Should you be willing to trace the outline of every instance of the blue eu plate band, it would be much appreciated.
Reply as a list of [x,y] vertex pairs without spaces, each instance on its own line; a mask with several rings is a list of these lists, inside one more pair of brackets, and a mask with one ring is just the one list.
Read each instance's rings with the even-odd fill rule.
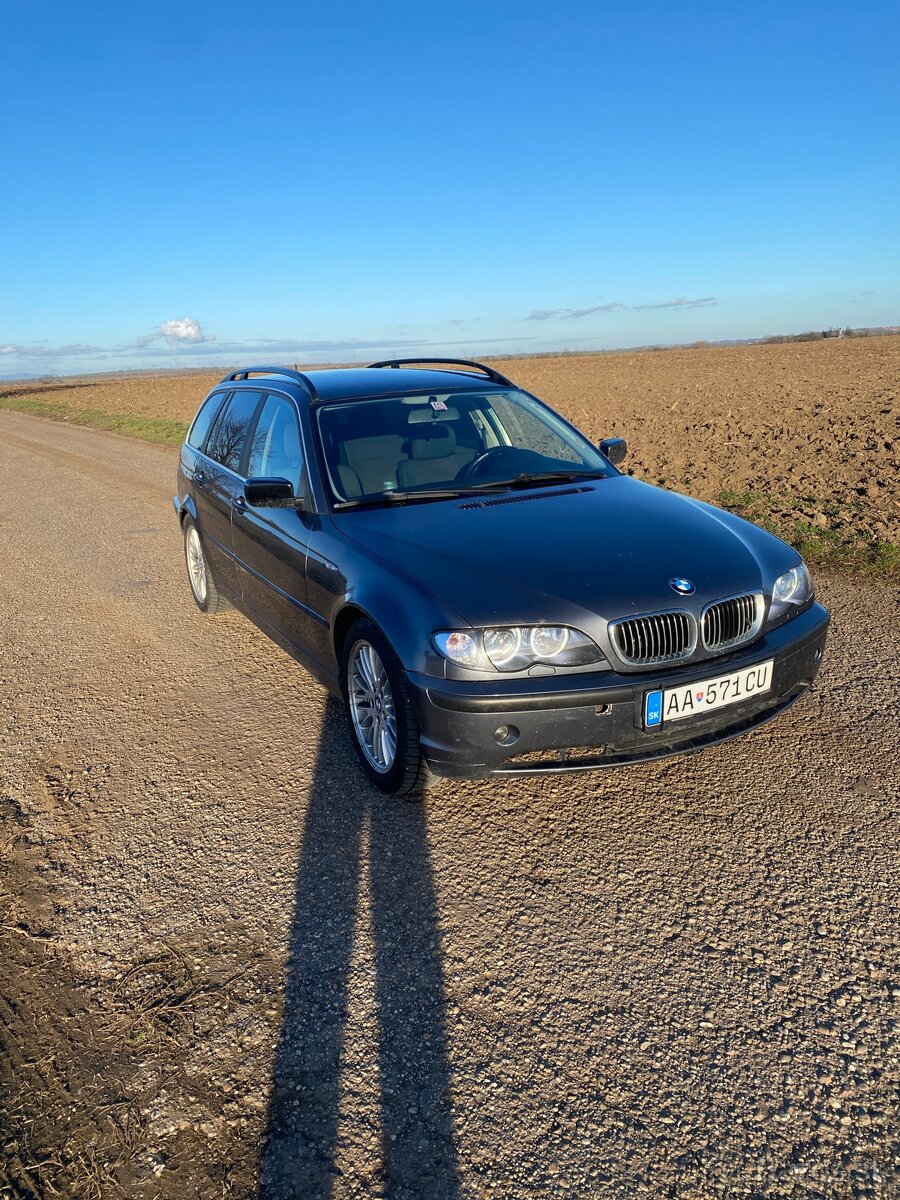
[[656,690],[648,693],[645,698],[645,727],[659,726],[662,722],[662,690]]

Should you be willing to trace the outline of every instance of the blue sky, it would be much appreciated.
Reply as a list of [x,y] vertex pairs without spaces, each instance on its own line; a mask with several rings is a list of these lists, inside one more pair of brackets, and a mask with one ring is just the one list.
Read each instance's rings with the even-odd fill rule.
[[361,4],[197,3],[0,0],[0,109],[4,184],[0,192],[0,374],[274,361],[354,361],[393,351],[485,354],[746,337],[830,326],[900,323],[899,7],[894,3],[595,3]]

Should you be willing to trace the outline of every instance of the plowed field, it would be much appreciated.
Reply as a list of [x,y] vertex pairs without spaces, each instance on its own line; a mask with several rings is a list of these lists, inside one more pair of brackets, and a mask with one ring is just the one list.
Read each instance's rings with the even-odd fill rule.
[[[300,667],[234,611],[206,620],[191,602],[172,499],[176,450],[15,412],[0,412],[0,703],[0,1196],[5,1200],[325,1200],[471,1200],[733,1198],[784,1200],[889,1200],[900,1195],[900,773],[897,754],[900,592],[892,580],[817,569],[817,589],[834,616],[829,646],[814,691],[769,726],[700,754],[606,772],[445,785],[420,806],[386,801],[356,769],[343,712]],[[896,381],[900,338],[874,341],[531,360],[503,364],[509,374],[559,406],[594,435],[626,435],[635,473],[765,513],[876,561],[898,530]],[[211,379],[190,376],[96,381],[17,397],[61,405],[56,416],[140,412],[147,421],[187,419]]]
[[[796,544],[811,559],[873,568],[887,574],[900,574],[900,403],[900,336],[797,343],[492,360],[500,370],[559,409],[594,438],[623,435],[629,442],[628,468],[636,475],[723,505],[767,525]],[[109,417],[130,414],[149,420],[148,435],[176,443],[205,393],[223,372],[52,381],[43,385],[6,385],[0,405],[52,405],[76,418],[80,409]]]

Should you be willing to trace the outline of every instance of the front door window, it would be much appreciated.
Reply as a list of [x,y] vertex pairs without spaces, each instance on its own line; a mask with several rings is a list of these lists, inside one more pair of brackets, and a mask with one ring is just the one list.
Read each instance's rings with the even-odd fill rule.
[[262,408],[253,437],[247,470],[247,477],[285,478],[291,482],[296,493],[298,489],[302,462],[300,438],[296,414],[291,403],[282,397],[268,394]]

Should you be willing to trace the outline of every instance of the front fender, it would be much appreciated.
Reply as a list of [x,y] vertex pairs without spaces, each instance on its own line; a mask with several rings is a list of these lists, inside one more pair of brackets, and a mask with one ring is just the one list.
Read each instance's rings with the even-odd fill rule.
[[338,643],[355,611],[366,616],[383,631],[407,671],[444,678],[445,662],[432,645],[432,633],[439,629],[468,628],[470,623],[419,582],[357,543],[341,538],[327,540],[328,557],[316,551],[325,545],[314,538],[310,544],[308,562],[309,602],[319,614],[331,643],[329,648],[336,664]]
[[[405,578],[397,587],[397,581],[365,579],[348,595],[343,610],[351,609],[361,611],[383,631],[407,671],[443,678],[445,674],[445,660],[435,651],[431,635],[437,630],[451,628],[468,628],[468,623],[461,616],[441,603],[425,589],[418,588]],[[341,621],[338,614],[336,628],[340,628]]]

